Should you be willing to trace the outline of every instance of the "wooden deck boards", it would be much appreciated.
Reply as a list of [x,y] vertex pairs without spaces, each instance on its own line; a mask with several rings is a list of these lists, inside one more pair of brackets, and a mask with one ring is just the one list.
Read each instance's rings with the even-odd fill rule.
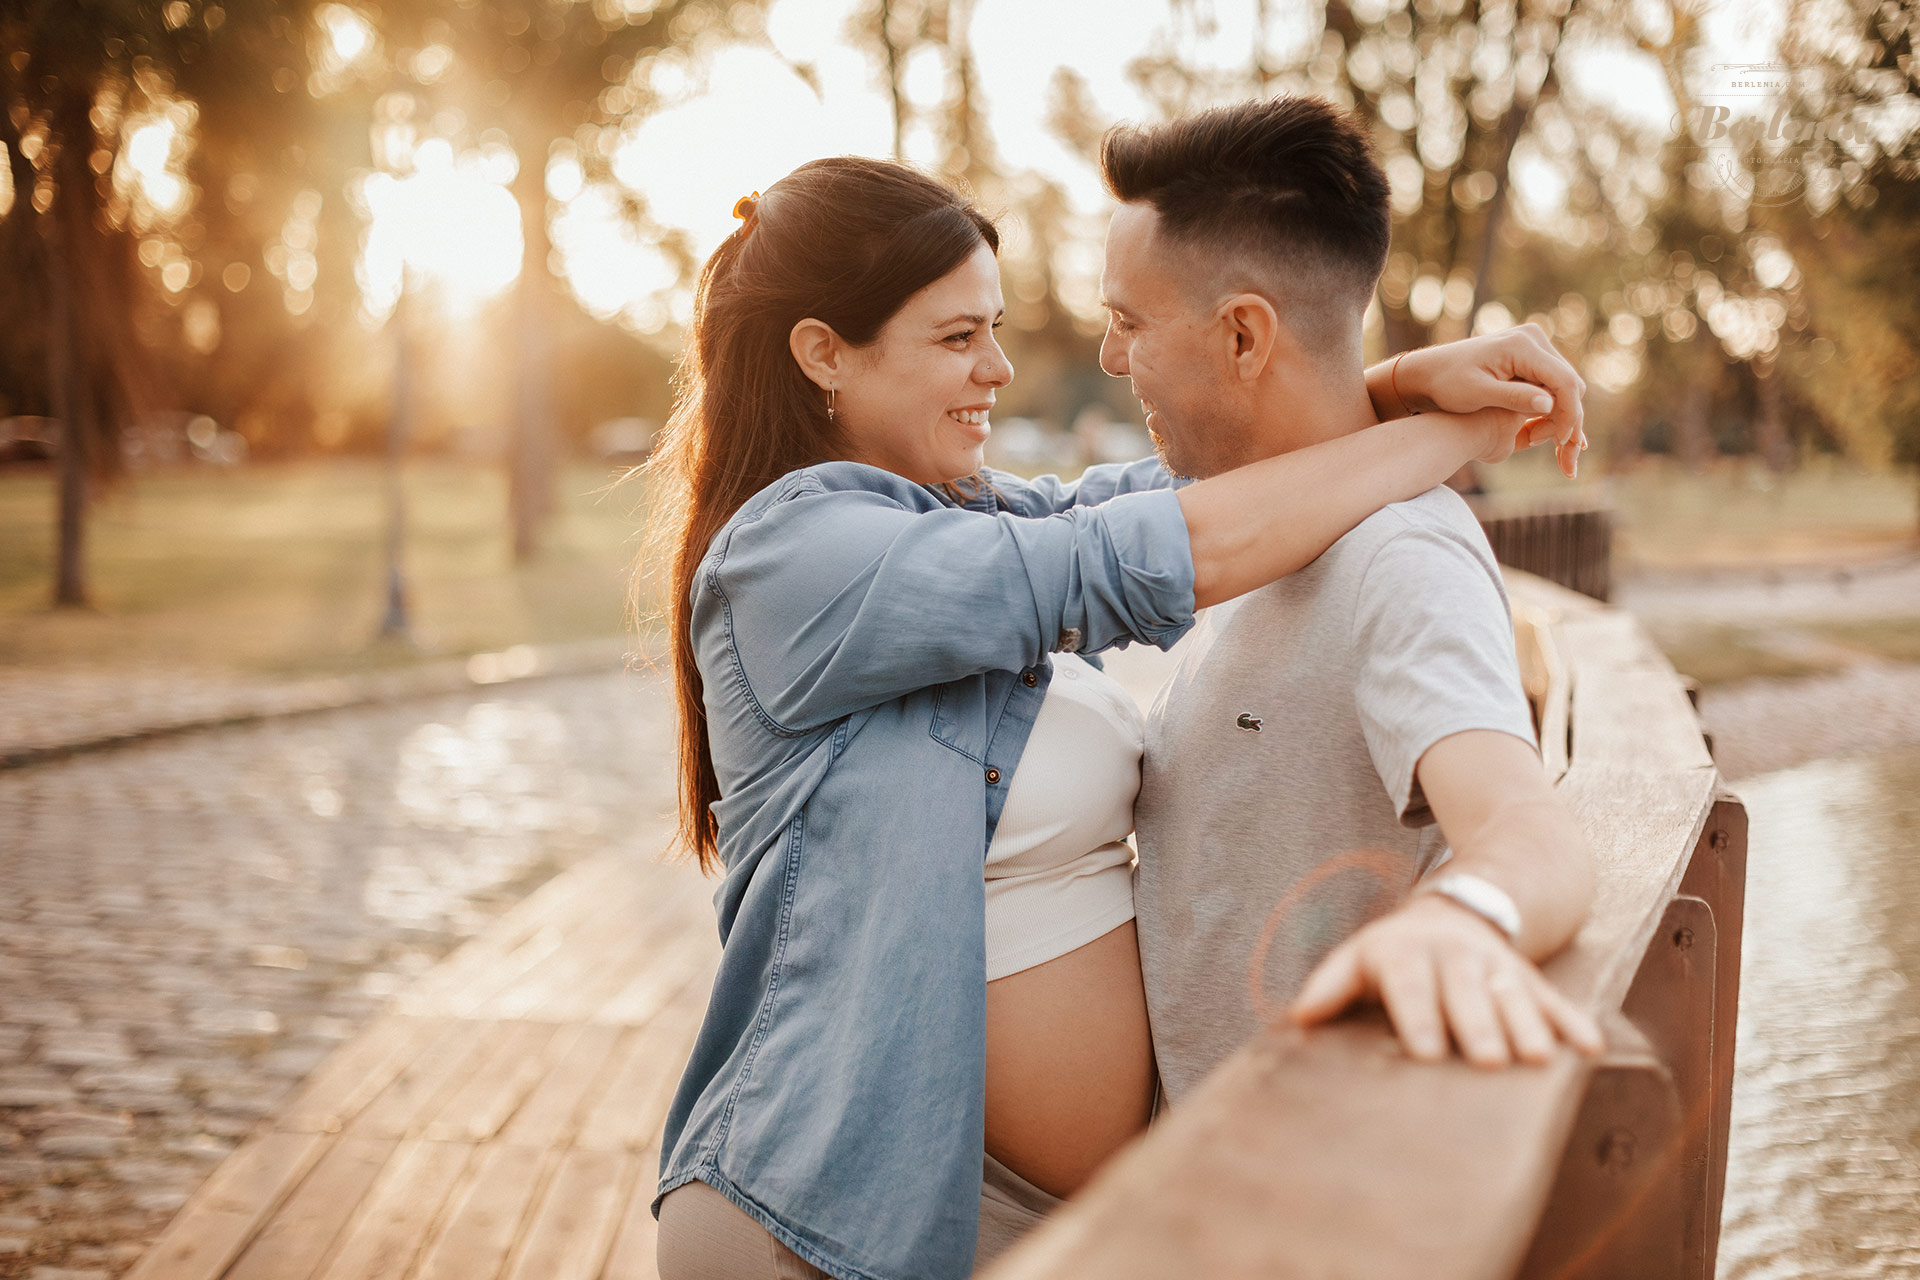
[[134,1280],[655,1280],[651,1202],[664,1111],[694,1036],[718,955],[706,885],[692,870],[605,857],[567,870],[413,985],[388,1011],[316,1069],[300,1093],[214,1172],[130,1273]]

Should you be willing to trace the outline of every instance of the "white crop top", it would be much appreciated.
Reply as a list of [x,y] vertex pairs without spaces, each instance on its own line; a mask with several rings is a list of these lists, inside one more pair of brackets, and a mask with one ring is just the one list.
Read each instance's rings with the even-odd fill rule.
[[1139,787],[1145,723],[1136,702],[1116,681],[1074,654],[1055,653],[1053,677],[1019,763],[985,861],[986,977],[990,982],[1076,950],[1133,918],[1132,849],[1124,842],[1133,829],[1133,810]]

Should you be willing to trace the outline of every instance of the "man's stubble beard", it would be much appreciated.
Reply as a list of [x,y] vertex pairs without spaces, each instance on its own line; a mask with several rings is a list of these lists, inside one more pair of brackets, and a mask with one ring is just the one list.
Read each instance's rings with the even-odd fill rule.
[[1256,460],[1252,457],[1238,457],[1248,450],[1231,448],[1236,441],[1245,442],[1246,431],[1243,425],[1229,421],[1223,413],[1191,425],[1182,425],[1176,432],[1176,440],[1170,441],[1149,428],[1148,432],[1158,459],[1169,474],[1182,479],[1204,479]]
[[1155,454],[1163,468],[1172,476],[1179,479],[1197,479],[1198,477],[1183,469],[1172,454],[1168,442],[1158,434],[1149,429],[1149,435]]

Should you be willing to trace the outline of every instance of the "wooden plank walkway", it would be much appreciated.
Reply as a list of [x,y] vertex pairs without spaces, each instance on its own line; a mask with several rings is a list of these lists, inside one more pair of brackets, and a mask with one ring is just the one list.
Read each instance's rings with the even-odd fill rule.
[[[710,898],[713,885],[690,867],[603,855],[562,872],[401,994],[390,1010],[320,1064],[291,1102],[216,1168],[125,1280],[656,1280],[651,1202],[664,1116],[704,1009],[719,951]],[[1137,646],[1107,655],[1108,670],[1146,707],[1174,664],[1172,656]]]
[[706,882],[694,870],[603,855],[560,874],[402,994],[394,1007],[321,1064],[292,1102],[214,1171],[127,1277],[140,1280],[655,1280],[652,1198],[664,1115],[704,1007],[719,952]]

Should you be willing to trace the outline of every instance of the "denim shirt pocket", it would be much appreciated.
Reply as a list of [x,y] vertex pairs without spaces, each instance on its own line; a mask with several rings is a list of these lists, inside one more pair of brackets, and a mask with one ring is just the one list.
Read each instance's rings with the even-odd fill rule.
[[935,740],[980,765],[985,766],[989,732],[989,718],[986,713],[986,688],[984,678],[975,675],[934,687],[930,734]]

